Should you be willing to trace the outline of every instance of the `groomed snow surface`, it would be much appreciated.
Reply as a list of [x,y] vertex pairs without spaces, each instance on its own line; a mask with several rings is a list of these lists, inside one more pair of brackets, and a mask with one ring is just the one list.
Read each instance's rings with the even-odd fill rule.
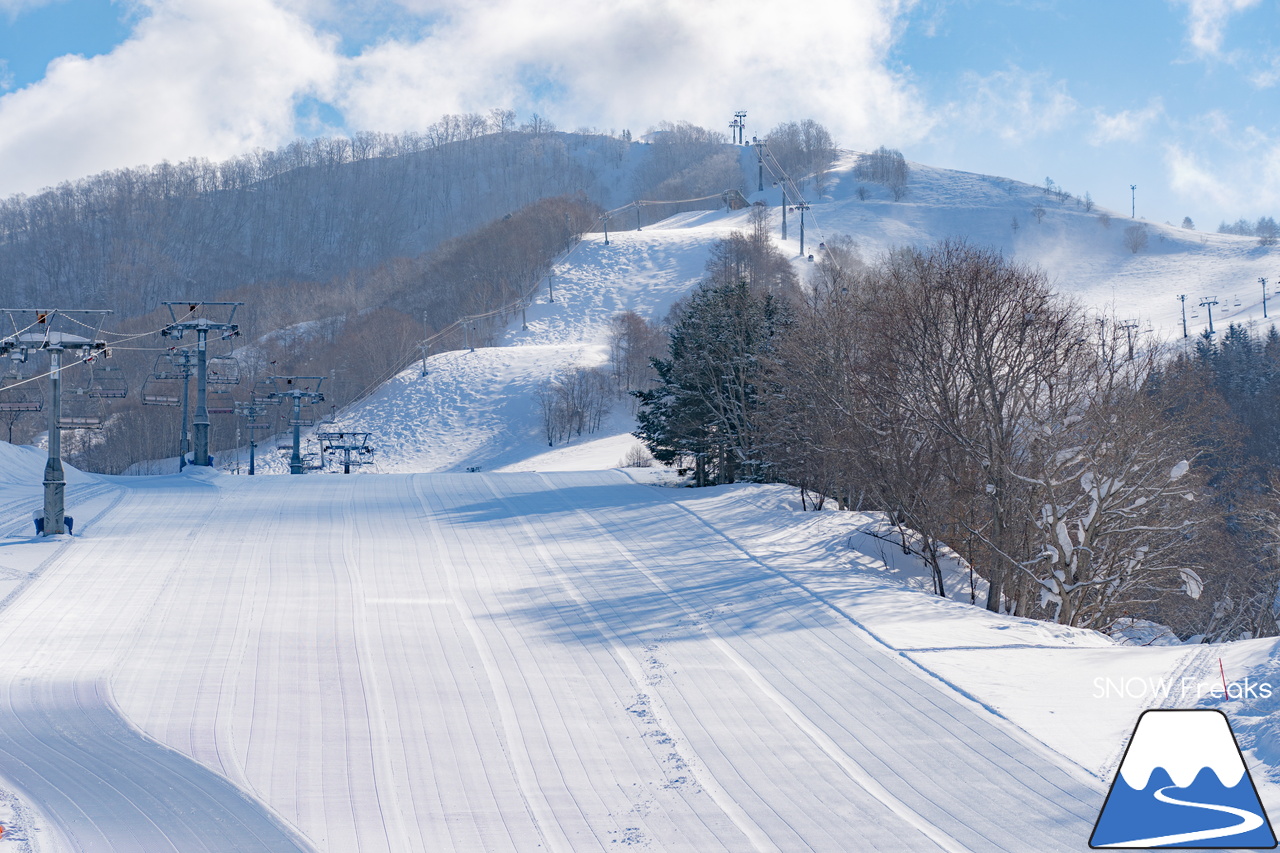
[[955,571],[946,579],[958,602],[925,595],[916,564],[881,539],[874,515],[800,511],[793,490],[779,486],[684,490],[640,481],[627,471],[246,478],[206,472],[83,483],[71,489],[80,517],[75,539],[32,540],[25,524],[9,528],[3,556],[32,573],[0,615],[0,768],[15,794],[42,813],[27,835],[38,850],[599,850],[621,845],[657,850],[1082,850],[1142,697],[1099,697],[1093,678],[1159,675],[1187,669],[1203,649],[1119,647],[1095,633],[997,616],[967,605],[967,576]]
[[[1033,836],[1039,850],[1077,850],[1099,801],[1099,782],[903,655],[895,623],[868,627],[861,613],[962,609],[866,574],[859,595],[830,583],[833,569],[749,540],[764,527],[735,517],[758,501],[777,502],[781,490],[688,491],[637,484],[623,472],[296,477],[171,476],[116,487],[110,503],[71,542],[12,543],[55,554],[0,617],[0,763],[8,780],[39,809],[69,850],[589,850],[621,844],[680,850],[1023,850]],[[979,618],[966,641],[1006,640]]]
[[[921,570],[874,514],[801,511],[796,491],[779,485],[681,489],[660,469],[613,470],[634,442],[625,404],[601,433],[550,449],[540,434],[534,390],[562,369],[605,362],[607,319],[623,308],[658,318],[699,279],[712,241],[747,222],[745,213],[686,214],[642,231],[590,236],[557,267],[555,303],[541,299],[496,347],[440,354],[401,373],[329,428],[373,431],[380,476],[232,476],[237,460],[176,476],[109,478],[71,472],[68,499],[77,537],[32,538],[30,513],[40,505],[41,453],[0,444],[0,819],[0,851],[573,851],[604,850],[1083,851],[1135,720],[1148,707],[1222,707],[1234,721],[1265,805],[1278,805],[1280,656],[1272,640],[1215,646],[1123,645],[1096,633],[991,614],[969,603],[982,584],[950,560],[946,600],[929,595]],[[1007,182],[920,167],[907,203],[859,199],[847,170],[811,212],[809,244],[845,230],[868,248],[963,232],[1031,258],[1068,246],[1070,284],[1085,300],[1106,292],[1134,314],[1187,282],[1170,276],[1188,257],[1253,276],[1254,252],[1241,238],[1181,236],[1168,229],[1147,256],[1129,256],[1095,216],[1051,206],[1042,224],[1029,217],[1040,191]],[[1224,674],[1238,690],[1227,701],[1209,694]],[[271,447],[258,459],[265,471],[285,470]],[[1238,687],[1247,678],[1274,685],[1266,696]],[[1021,210],[1018,231],[999,232]]]

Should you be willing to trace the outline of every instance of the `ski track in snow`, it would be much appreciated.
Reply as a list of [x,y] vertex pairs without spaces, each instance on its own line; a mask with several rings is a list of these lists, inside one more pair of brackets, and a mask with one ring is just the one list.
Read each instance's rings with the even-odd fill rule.
[[[190,504],[204,503],[188,488],[182,501],[168,508],[147,501],[155,496],[151,489],[129,494],[110,511],[111,522],[82,517],[80,529],[92,528],[93,536],[82,535],[7,608],[0,623],[0,649],[0,770],[50,818],[70,849],[89,851],[147,851],[304,850],[310,849],[276,819],[217,774],[137,731],[120,716],[109,681],[122,655],[129,653],[134,636],[146,621],[156,592],[166,585],[185,552],[173,555],[174,543],[153,537],[149,545],[111,540],[110,529],[158,516],[187,523]],[[123,545],[130,556],[112,558],[111,552]]]
[[635,484],[616,472],[315,478],[215,478],[210,485],[175,476],[124,491],[122,502],[15,601],[3,622],[0,709],[5,774],[80,850],[592,850],[621,845],[663,850],[1002,851],[1077,849],[1091,825],[1101,792],[880,645],[821,600],[721,535],[669,492]]

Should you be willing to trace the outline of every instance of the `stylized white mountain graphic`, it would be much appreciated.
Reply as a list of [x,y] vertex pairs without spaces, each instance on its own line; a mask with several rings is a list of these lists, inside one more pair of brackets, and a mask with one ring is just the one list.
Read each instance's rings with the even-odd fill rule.
[[1090,841],[1091,848],[1220,847],[1267,849],[1276,847],[1276,840],[1225,715],[1217,710],[1150,710],[1141,715]]

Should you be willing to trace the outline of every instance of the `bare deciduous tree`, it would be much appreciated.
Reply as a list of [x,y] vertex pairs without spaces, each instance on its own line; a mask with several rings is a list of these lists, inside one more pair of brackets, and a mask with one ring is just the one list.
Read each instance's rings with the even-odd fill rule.
[[630,397],[634,405],[638,402],[631,392],[644,390],[652,385],[651,359],[659,357],[665,352],[667,335],[660,324],[649,322],[633,311],[626,311],[614,316],[610,322],[609,339],[611,368],[615,385],[619,393]]
[[602,368],[574,368],[547,382],[534,393],[541,417],[544,435],[550,445],[568,440],[573,437],[598,431],[610,408],[613,397],[609,374]]
[[1135,254],[1147,247],[1149,243],[1149,235],[1144,225],[1132,225],[1125,228],[1123,238],[1124,246]]
[[910,174],[910,170],[901,152],[882,146],[873,152],[863,154],[859,157],[854,174],[860,179],[879,183],[889,188],[893,194],[896,202],[904,198]]

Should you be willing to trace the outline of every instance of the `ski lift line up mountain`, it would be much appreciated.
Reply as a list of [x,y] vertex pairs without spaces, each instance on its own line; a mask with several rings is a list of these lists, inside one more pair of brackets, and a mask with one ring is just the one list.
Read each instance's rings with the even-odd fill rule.
[[746,200],[739,189],[731,188],[715,194],[695,198],[671,200],[648,200],[638,199],[610,211],[606,211],[603,215],[607,217],[611,217],[622,212],[643,207],[691,203],[716,199],[727,200],[732,199],[737,200],[745,206]]
[[[418,346],[428,345],[447,336],[462,328],[467,323],[511,313],[528,303],[541,288],[542,284],[541,279],[530,291],[519,299],[489,311],[461,317],[421,342]],[[728,189],[719,193],[695,198],[670,200],[637,200],[605,213],[604,216],[608,217],[620,212],[645,206],[689,203],[719,199],[725,199],[732,193],[742,198],[741,192],[735,189]],[[417,353],[412,353],[382,376],[378,377],[353,397],[351,403],[362,400],[418,357]],[[581,241],[567,251],[560,262],[568,260],[581,245]]]

